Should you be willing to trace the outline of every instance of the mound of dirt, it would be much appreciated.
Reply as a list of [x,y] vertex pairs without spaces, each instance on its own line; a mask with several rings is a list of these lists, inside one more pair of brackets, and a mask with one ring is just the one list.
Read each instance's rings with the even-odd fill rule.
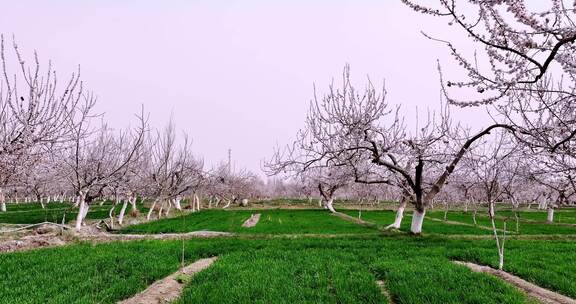
[[9,252],[20,251],[43,247],[52,247],[65,245],[66,243],[63,239],[57,236],[53,235],[40,234],[38,235],[28,235],[16,240],[9,240],[0,242],[0,252]]

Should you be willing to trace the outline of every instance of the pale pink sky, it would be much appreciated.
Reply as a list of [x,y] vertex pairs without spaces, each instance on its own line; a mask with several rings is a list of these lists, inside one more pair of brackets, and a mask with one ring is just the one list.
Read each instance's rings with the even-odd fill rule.
[[[422,37],[421,30],[439,37],[464,41],[459,29],[447,26],[447,21],[416,14],[394,0],[258,1],[136,1],[17,0],[4,2],[0,22],[0,34],[15,35],[22,51],[30,55],[35,48],[43,60],[51,59],[59,72],[64,73],[72,70],[80,63],[85,84],[98,95],[98,109],[106,114],[106,119],[113,126],[122,127],[129,123],[141,103],[150,114],[153,126],[161,127],[173,115],[178,129],[187,132],[192,139],[195,152],[204,157],[208,166],[226,158],[228,148],[232,149],[236,167],[245,167],[259,172],[261,160],[270,156],[274,145],[288,143],[302,125],[315,82],[321,93],[334,77],[339,80],[344,63],[349,63],[355,83],[362,86],[367,74],[378,85],[385,77],[391,103],[401,103],[408,114],[415,108],[436,107],[439,102],[439,89],[436,59],[450,63],[446,47]],[[470,124],[477,117],[468,110],[456,112]]]

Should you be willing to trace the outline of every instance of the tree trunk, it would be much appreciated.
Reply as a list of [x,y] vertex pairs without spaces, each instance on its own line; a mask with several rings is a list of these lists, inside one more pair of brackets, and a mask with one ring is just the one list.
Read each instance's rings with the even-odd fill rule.
[[6,206],[5,197],[3,190],[3,189],[0,188],[0,212],[6,212],[7,210]]
[[137,197],[135,195],[130,199],[129,200],[129,201],[131,205],[131,211],[133,214],[137,214],[138,212],[136,201],[137,201]]
[[76,224],[75,226],[76,230],[80,230],[81,228],[85,217],[88,212],[89,206],[84,200],[83,197],[80,201],[79,206],[79,211],[77,215]]
[[151,216],[156,205],[158,201],[158,199],[155,199],[152,204],[149,210],[146,218],[148,222],[150,220]]
[[194,196],[194,200],[196,204],[196,211],[200,211],[201,207],[200,199],[198,195],[196,193]]
[[127,210],[128,201],[130,201],[130,197],[129,199],[124,201],[121,209],[120,212],[118,219],[118,223],[119,225],[123,225],[123,222],[125,214],[126,208]]
[[181,199],[179,198],[174,198],[173,200],[174,206],[176,209],[181,211],[182,210],[181,203]]
[[110,229],[114,229],[114,218],[115,208],[117,204],[118,201],[116,201],[109,210],[110,228]]
[[332,198],[330,199],[326,202],[326,207],[330,212],[335,213],[336,213],[336,211],[333,207],[333,200]]
[[396,215],[394,223],[386,227],[386,229],[394,228],[395,229],[400,229],[406,205],[407,204],[405,199],[401,199],[400,205],[399,206],[396,212]]
[[172,207],[172,203],[171,200],[166,201],[168,202],[168,205],[165,212],[165,217],[168,217],[169,215],[169,213]]
[[516,211],[514,212],[516,224],[516,233],[519,233],[519,218],[518,211]]
[[553,223],[554,217],[554,208],[552,206],[548,206],[547,213],[547,223]]
[[422,230],[422,227],[426,211],[426,209],[423,209],[422,211],[415,209],[413,213],[413,215],[411,225],[411,233],[414,234],[421,234]]
[[494,216],[490,216],[493,232],[496,242],[499,258],[499,270],[503,270],[504,262],[504,248],[506,237],[506,222],[504,222],[503,227],[504,228],[502,242],[500,242],[500,239],[496,228]]
[[538,210],[542,210],[546,208],[548,204],[548,198],[544,197],[539,203],[538,206]]

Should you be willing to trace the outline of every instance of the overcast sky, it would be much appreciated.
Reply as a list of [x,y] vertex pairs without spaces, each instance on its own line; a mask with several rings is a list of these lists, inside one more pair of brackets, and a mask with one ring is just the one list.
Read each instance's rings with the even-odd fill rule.
[[[36,49],[43,61],[51,59],[61,78],[80,64],[85,85],[98,96],[98,110],[106,113],[106,119],[112,126],[123,127],[130,123],[142,103],[151,116],[151,123],[159,128],[173,116],[178,130],[188,133],[193,140],[193,150],[205,159],[207,166],[227,158],[227,149],[231,148],[235,166],[259,172],[261,161],[270,155],[274,146],[288,143],[303,124],[308,104],[313,95],[314,83],[321,94],[333,78],[339,79],[344,65],[349,62],[354,83],[362,87],[367,75],[378,85],[385,79],[390,103],[401,104],[408,117],[417,108],[436,107],[439,103],[439,85],[436,61],[451,63],[446,47],[419,34],[421,30],[441,38],[451,38],[465,48],[469,47],[459,28],[447,26],[448,21],[414,13],[397,0],[255,1],[210,0],[200,1],[120,1],[116,0],[82,1],[65,0],[39,1],[18,0],[3,2],[0,32],[10,36],[14,34],[23,52],[29,55]],[[480,116],[461,110],[454,113],[472,126]]]

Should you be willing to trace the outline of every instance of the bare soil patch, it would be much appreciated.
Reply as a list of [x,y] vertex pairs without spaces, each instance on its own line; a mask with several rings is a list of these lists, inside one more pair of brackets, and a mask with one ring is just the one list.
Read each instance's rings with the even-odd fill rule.
[[118,302],[121,304],[151,304],[168,303],[177,299],[180,295],[187,281],[195,274],[209,267],[218,258],[216,257],[201,259],[183,268],[167,277],[152,284],[145,290],[131,298]]
[[538,286],[516,276],[501,270],[494,269],[490,267],[467,262],[455,261],[456,264],[465,266],[476,272],[488,273],[498,277],[522,290],[529,296],[541,303],[552,304],[576,304],[576,300],[544,288]]
[[97,223],[85,226],[79,231],[65,225],[50,223],[41,223],[32,225],[10,225],[7,230],[5,226],[0,231],[0,253],[29,250],[40,248],[61,246],[70,243],[81,241],[86,241],[94,243],[117,241],[152,240],[178,240],[198,238],[226,237],[235,235],[227,232],[207,231],[197,231],[185,233],[155,234],[112,234],[98,227]]
[[382,294],[383,295],[384,295],[390,304],[394,304],[394,302],[391,296],[385,286],[385,282],[381,280],[377,280],[376,283],[380,289]]
[[44,247],[52,247],[65,245],[67,241],[66,240],[62,233],[64,229],[70,228],[68,226],[50,223],[38,223],[40,224],[28,225],[12,225],[7,229],[0,229],[0,253],[29,250]]
[[[492,231],[494,230],[490,227],[479,225],[477,225],[466,223],[456,221],[446,220],[430,217],[426,217],[426,219],[429,219],[433,221],[440,222],[452,225],[458,225],[463,226],[474,227],[485,230]],[[504,231],[501,229],[496,229],[497,231],[502,232]]]
[[77,239],[81,240],[97,242],[116,241],[150,240],[177,240],[197,238],[201,238],[224,237],[233,236],[233,233],[213,231],[193,231],[195,232],[181,233],[155,234],[118,234],[102,233],[79,235]]

